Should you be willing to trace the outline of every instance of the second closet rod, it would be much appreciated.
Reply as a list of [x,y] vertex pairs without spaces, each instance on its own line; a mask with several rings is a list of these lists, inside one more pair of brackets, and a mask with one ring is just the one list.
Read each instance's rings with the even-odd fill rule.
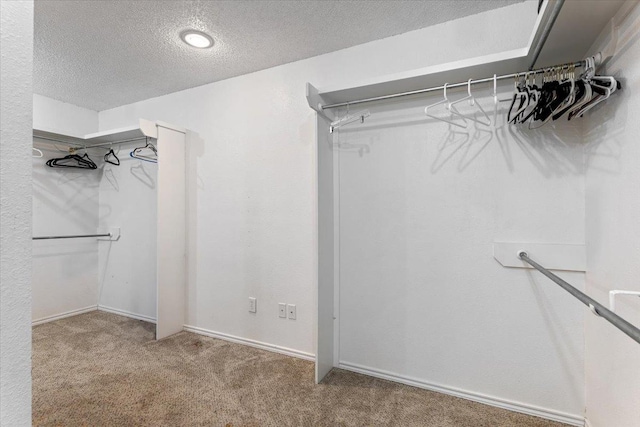
[[64,239],[86,238],[101,237],[112,237],[111,233],[106,233],[108,234],[102,234],[80,235],[72,235],[54,236],[50,236],[32,237],[32,240],[41,240]]
[[[440,86],[404,92],[357,100],[324,105],[320,106],[323,110],[348,106],[377,101],[392,99],[407,96],[427,93],[436,91],[440,91],[444,89],[444,85]],[[562,67],[573,66],[577,68],[586,66],[586,60],[578,61],[578,62],[542,68],[534,70],[498,76],[496,76],[495,80],[501,80],[510,79],[521,76],[540,74],[552,69],[557,69]],[[494,77],[489,77],[476,80],[472,80],[471,85],[476,84],[492,82],[494,81]],[[464,82],[447,84],[447,89],[462,87],[467,87],[468,83],[467,81]],[[600,64],[602,55],[599,53],[594,56],[595,60],[596,66]]]

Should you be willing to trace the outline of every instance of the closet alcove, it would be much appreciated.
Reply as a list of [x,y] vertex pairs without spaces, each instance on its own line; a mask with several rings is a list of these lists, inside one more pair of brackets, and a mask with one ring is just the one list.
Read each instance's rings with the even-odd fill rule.
[[[185,317],[186,267],[186,182],[185,168],[186,130],[169,124],[141,119],[136,126],[95,133],[79,137],[44,129],[33,129],[34,146],[45,155],[33,159],[34,194],[33,205],[33,237],[33,254],[33,311],[34,325],[94,310],[101,310],[156,323],[156,340],[182,331]],[[45,165],[46,159],[64,156],[70,152],[87,154],[98,163],[98,169],[50,168]],[[129,153],[148,142],[157,148],[157,163],[134,158]],[[103,157],[112,148],[119,160],[120,165],[104,162]],[[70,237],[105,234],[109,236],[95,237]]]
[[[513,76],[492,86],[491,78],[583,60],[587,53],[606,63],[615,44],[612,28],[592,24],[593,16],[620,21],[619,3],[590,2],[588,12],[577,2],[544,2],[533,28],[527,47],[384,76],[320,87],[308,82],[306,94],[309,107],[316,112],[318,215],[318,257],[316,343],[316,382],[320,382],[335,367],[464,398],[573,425],[583,425],[582,396],[577,392],[582,381],[582,362],[574,357],[584,345],[584,335],[559,330],[539,307],[543,298],[576,331],[583,331],[583,306],[540,280],[540,293],[523,286],[499,287],[499,280],[515,283],[528,280],[516,249],[509,252],[512,259],[502,265],[494,259],[494,252],[504,252],[505,242],[519,249],[528,247],[569,281],[583,287],[586,268],[585,232],[574,219],[583,215],[582,173],[584,138],[580,136],[581,122],[561,123],[533,134],[513,132],[503,121],[499,125],[459,129],[424,116],[424,107],[443,99],[443,85],[455,84],[451,99],[462,99],[469,79],[485,81],[473,91],[487,111],[493,111],[495,99],[498,117],[506,116],[510,104],[500,106],[496,99],[513,96]],[[532,396],[524,385],[543,375],[562,379],[562,399]],[[553,339],[562,339],[562,350],[555,349]],[[561,208],[566,217],[550,214]],[[534,352],[541,353],[534,362],[529,356]],[[333,130],[348,121],[349,128]],[[562,200],[562,208],[548,202]],[[544,227],[531,226],[538,220]],[[586,52],[592,45],[599,50]],[[518,394],[520,399],[504,398]]]

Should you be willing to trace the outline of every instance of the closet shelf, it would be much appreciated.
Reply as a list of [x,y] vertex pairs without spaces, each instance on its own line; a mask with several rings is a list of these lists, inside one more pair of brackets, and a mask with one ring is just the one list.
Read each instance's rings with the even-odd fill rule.
[[92,147],[127,141],[132,141],[142,139],[146,137],[157,138],[157,126],[156,122],[140,119],[138,126],[133,126],[89,134],[82,136],[74,136],[62,133],[49,129],[33,129],[33,137],[49,141],[52,141],[80,147]]
[[557,0],[547,0],[541,9],[535,24],[527,47],[448,63],[435,65],[388,75],[319,88],[307,83],[307,100],[311,108],[328,117],[333,118],[331,111],[321,106],[348,102],[435,87],[450,83],[491,77],[495,74],[499,75],[521,72],[534,67],[543,67],[561,63],[571,62],[583,58],[592,44],[620,8],[623,2],[616,0],[609,2],[591,2],[587,12],[581,2],[569,2]]

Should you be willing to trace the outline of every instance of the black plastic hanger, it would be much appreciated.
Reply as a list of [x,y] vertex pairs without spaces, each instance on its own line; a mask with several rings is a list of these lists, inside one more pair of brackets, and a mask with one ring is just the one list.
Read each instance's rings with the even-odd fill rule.
[[[104,159],[105,162],[108,163],[119,166],[120,165],[120,161],[119,159],[115,153],[112,148],[111,148],[107,154],[105,154]],[[110,158],[112,157],[113,159]]]
[[553,115],[553,120],[557,120],[565,114],[572,109],[578,104],[583,101],[584,97],[588,95],[587,88],[588,84],[582,80],[576,81],[576,85],[574,101]]
[[61,158],[54,158],[47,161],[46,165],[53,168],[68,168],[91,169],[97,169],[97,165],[89,157],[86,153],[82,157],[76,154],[72,154]]

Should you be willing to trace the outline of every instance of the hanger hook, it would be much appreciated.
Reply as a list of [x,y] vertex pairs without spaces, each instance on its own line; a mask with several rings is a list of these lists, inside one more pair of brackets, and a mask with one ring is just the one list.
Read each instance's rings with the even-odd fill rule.
[[444,91],[444,99],[448,101],[447,94],[447,87],[448,83],[445,83],[443,87]]
[[472,79],[469,79],[468,82],[468,86],[467,84],[468,90],[468,95],[471,96],[472,96],[471,91],[471,85]]

